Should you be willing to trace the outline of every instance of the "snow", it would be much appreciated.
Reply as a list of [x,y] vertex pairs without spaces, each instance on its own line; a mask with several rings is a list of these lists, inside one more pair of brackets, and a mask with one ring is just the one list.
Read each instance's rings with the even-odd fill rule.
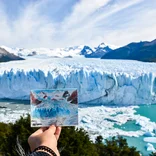
[[102,48],[104,48],[108,46],[104,43],[102,43],[97,47]]
[[88,49],[86,50],[87,54],[91,54],[92,52],[92,51]]
[[127,104],[125,105],[134,104],[151,104],[156,103],[156,92],[155,88],[156,76],[156,63],[145,63],[136,61],[112,60],[106,60],[78,58],[49,58],[43,59],[30,57],[28,60],[20,61],[14,61],[0,64],[0,98],[21,99],[29,99],[30,90],[35,89],[45,89],[68,88],[78,88],[79,94],[79,103],[89,102],[92,104],[96,103],[97,104],[101,103],[106,104]]
[[[102,43],[97,47],[102,48],[108,47],[113,50],[119,48],[119,46],[112,45],[107,43]],[[93,47],[92,49],[94,49]]]
[[82,48],[83,50],[84,45],[82,45],[73,47],[59,48],[52,49],[46,48],[34,48],[30,49],[18,48],[10,48],[5,46],[1,46],[1,48],[3,48],[7,50],[9,52],[14,54],[25,58],[26,57],[27,59],[27,56],[31,56],[35,55],[33,54],[35,51],[35,54],[38,58],[38,56],[43,57],[61,57],[59,58],[68,57],[83,57],[85,56],[80,56],[81,52]]

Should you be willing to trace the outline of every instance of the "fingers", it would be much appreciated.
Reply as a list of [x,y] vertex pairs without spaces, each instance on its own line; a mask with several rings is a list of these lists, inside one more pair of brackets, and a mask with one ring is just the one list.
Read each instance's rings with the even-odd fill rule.
[[58,141],[61,131],[61,127],[56,127],[55,136]]
[[55,134],[56,128],[56,126],[55,125],[51,125],[48,129],[47,131],[51,133]]
[[34,132],[31,136],[31,137],[36,136],[43,133],[43,132],[47,133],[51,133],[51,134],[55,135],[55,136],[58,141],[61,131],[61,127],[57,127],[53,125],[48,128],[46,127],[43,127]]
[[41,127],[41,128],[34,132],[31,136],[35,136],[40,134],[44,132],[44,131],[48,129],[47,127]]

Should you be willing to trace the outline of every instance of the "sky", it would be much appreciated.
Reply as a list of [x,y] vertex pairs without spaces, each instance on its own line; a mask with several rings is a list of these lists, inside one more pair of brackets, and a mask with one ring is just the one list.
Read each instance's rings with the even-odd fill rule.
[[0,0],[0,45],[11,47],[28,48],[40,48],[38,47],[53,48],[66,47],[80,45],[98,46],[99,44],[103,42],[107,44],[118,46],[123,46],[131,42],[148,41],[154,40],[156,37],[156,0]]

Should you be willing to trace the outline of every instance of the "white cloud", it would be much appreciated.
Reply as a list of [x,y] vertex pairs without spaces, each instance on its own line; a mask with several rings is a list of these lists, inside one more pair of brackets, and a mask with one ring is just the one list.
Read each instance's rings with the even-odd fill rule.
[[[82,0],[76,3],[72,9],[72,12],[61,21],[55,21],[51,20],[55,17],[50,17],[44,14],[42,8],[48,9],[48,4],[52,2],[50,0],[40,1],[42,0],[34,2],[36,3],[31,3],[24,8],[21,8],[20,15],[13,21],[9,21],[8,14],[4,10],[4,6],[0,4],[0,44],[13,47],[51,47],[49,48],[57,47],[61,47],[84,44],[93,45],[91,46],[100,44],[100,42],[104,42],[116,45],[123,45],[133,41],[148,40],[153,40],[156,36],[156,31],[154,30],[156,26],[156,20],[154,17],[156,13],[155,6],[156,8],[156,2],[153,0],[149,0],[150,4],[145,0],[133,0],[129,1],[125,0]],[[58,8],[68,7],[65,2],[62,2]],[[57,19],[56,8],[53,15],[55,15]]]
[[84,25],[84,23],[85,23],[89,20],[90,22],[90,18],[91,14],[93,14],[98,9],[107,4],[110,0],[93,0],[95,1],[87,0],[81,0],[80,3],[77,4],[73,9],[73,11],[71,15],[65,19],[64,24],[65,22],[65,26],[66,30],[68,28],[73,28],[73,26],[77,28],[78,27]]
[[52,22],[49,21],[46,16],[40,15],[39,12],[40,7],[43,5],[43,1],[40,1],[40,3],[31,4],[24,9],[24,11],[22,11],[19,17],[14,21],[8,21],[7,16],[4,12],[1,12],[0,17],[1,21],[0,22],[0,32],[1,36],[0,39],[0,43],[2,43],[6,45],[23,47],[21,46],[28,47],[44,46],[42,45],[49,46],[52,40],[53,34],[55,33],[55,29]]
[[[133,16],[131,17],[130,15],[129,20],[129,21],[125,23],[123,21],[122,26],[120,29],[113,29],[109,30],[103,40],[108,40],[106,41],[110,42],[115,45],[120,46],[125,45],[131,42],[147,41],[154,40],[156,37],[156,18],[155,20],[156,10],[155,11],[154,7],[149,9],[146,5],[140,8],[136,8],[137,12],[133,12],[133,9],[132,12]],[[144,8],[145,7],[147,8]]]

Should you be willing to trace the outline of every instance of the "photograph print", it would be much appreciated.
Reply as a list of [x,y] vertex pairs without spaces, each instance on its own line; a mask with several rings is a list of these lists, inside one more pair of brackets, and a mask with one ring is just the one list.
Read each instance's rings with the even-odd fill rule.
[[52,125],[61,126],[74,126],[78,125],[78,99],[77,90],[74,88],[71,88],[67,89],[62,89],[50,90],[46,89],[36,90],[32,90],[30,94],[31,108],[31,126],[34,127],[44,127]]

